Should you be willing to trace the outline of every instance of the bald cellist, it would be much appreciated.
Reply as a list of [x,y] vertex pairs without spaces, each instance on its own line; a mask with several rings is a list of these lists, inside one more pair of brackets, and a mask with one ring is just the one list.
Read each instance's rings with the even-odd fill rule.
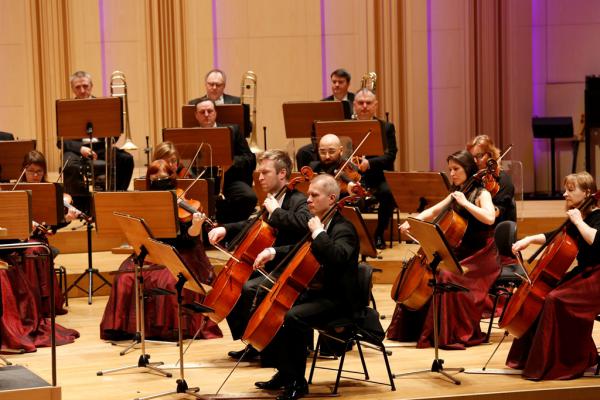
[[[514,340],[507,359],[507,366],[523,370],[521,375],[528,379],[538,380],[547,379],[570,379],[582,376],[585,370],[598,363],[598,352],[592,336],[593,325],[595,318],[600,312],[600,297],[597,292],[600,285],[600,236],[597,231],[600,227],[600,212],[596,185],[593,177],[587,171],[567,175],[564,181],[566,214],[570,222],[566,232],[577,244],[577,266],[570,270],[554,289],[546,296],[539,317],[524,335]],[[526,237],[514,243],[512,250],[516,253],[533,244],[544,244],[553,233],[544,233]],[[589,199],[590,206],[579,210],[580,205]]]

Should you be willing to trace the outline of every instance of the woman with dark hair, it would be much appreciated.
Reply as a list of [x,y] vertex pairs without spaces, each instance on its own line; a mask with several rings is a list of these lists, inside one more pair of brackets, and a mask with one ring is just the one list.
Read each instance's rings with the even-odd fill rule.
[[[598,351],[592,336],[593,327],[596,316],[600,313],[600,297],[597,292],[600,285],[600,213],[598,196],[585,208],[578,208],[592,196],[597,195],[597,188],[593,177],[587,171],[569,175],[564,179],[566,215],[570,222],[565,231],[577,246],[577,266],[572,269],[561,279],[559,284],[546,296],[539,316],[526,333],[519,338],[514,340],[506,362],[509,367],[521,369],[523,377],[534,380],[549,379],[570,379],[582,376],[586,369],[598,363]],[[545,244],[553,232],[528,236],[514,243],[512,250],[516,253],[526,248],[531,244]]]
[[[122,263],[114,280],[110,296],[100,326],[101,338],[107,340],[121,340],[131,338],[137,331],[135,316],[134,269],[136,264],[132,255]],[[162,239],[160,240],[175,247],[190,270],[200,282],[210,284],[214,278],[214,271],[205,253],[201,239],[201,228],[205,217],[200,213],[195,213],[191,222],[187,223],[180,222],[180,233],[176,239]],[[145,334],[149,339],[177,340],[177,302],[175,294],[148,297],[145,301]],[[174,168],[167,161],[160,159],[152,162],[147,171],[146,178],[148,190],[175,190],[177,179]],[[217,325],[201,314],[186,314],[182,322],[184,338],[192,338],[197,330],[202,328],[198,337],[208,339],[222,337],[222,333]],[[161,288],[175,293],[175,279],[167,268],[154,265],[143,272],[144,289]],[[184,303],[202,302],[203,298],[195,292],[184,289]]]
[[[472,155],[466,149],[452,154],[447,159],[452,192],[443,200],[420,213],[416,218],[425,221],[432,221],[449,207],[467,221],[468,225],[461,242],[454,250],[455,255],[466,272],[462,275],[457,275],[445,270],[440,270],[437,277],[438,283],[451,282],[467,288],[468,292],[456,292],[444,293],[441,297],[439,312],[440,324],[439,347],[447,349],[463,349],[483,342],[485,335],[480,331],[479,323],[489,289],[501,271],[495,259],[497,253],[493,240],[493,227],[495,219],[494,207],[490,193],[475,182],[467,192],[463,192],[469,180],[478,170],[477,165]],[[429,303],[417,311],[412,311],[400,304],[396,308],[392,322],[387,333],[388,339],[403,341],[417,341],[418,349],[433,346],[433,323],[432,310]],[[407,220],[399,228],[404,232],[410,232],[410,226]]]

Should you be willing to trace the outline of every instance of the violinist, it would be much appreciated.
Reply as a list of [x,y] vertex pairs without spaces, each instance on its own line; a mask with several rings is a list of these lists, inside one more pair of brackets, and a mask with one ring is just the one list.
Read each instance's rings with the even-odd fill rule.
[[[492,200],[495,208],[496,220],[496,225],[501,222],[507,220],[516,222],[516,206],[514,196],[515,189],[511,177],[498,165],[498,170],[496,178],[499,186],[497,193],[493,196]],[[467,146],[467,150],[472,154],[475,159],[480,170],[488,168],[488,161],[493,160],[497,160],[500,156],[500,150],[494,144],[491,138],[487,135],[478,135]]]
[[[598,198],[592,200],[590,206],[584,209],[579,209],[585,200],[597,193],[597,188],[593,177],[588,172],[580,172],[568,175],[564,180],[566,215],[570,222],[566,232],[577,243],[577,266],[569,271],[546,297],[539,317],[524,335],[514,340],[507,359],[507,366],[523,370],[522,376],[532,380],[570,379],[582,376],[585,370],[598,363],[598,352],[592,336],[593,325],[596,317],[600,312],[600,298],[597,293],[600,282],[600,212]],[[515,254],[533,244],[544,244],[551,233],[528,236],[514,243],[512,249]]]
[[[288,184],[291,174],[291,160],[286,152],[279,150],[270,150],[262,153],[258,156],[259,183],[264,191],[268,193],[263,205],[268,212],[267,223],[277,230],[276,239],[273,248],[262,249],[258,257],[268,259],[265,268],[266,272],[271,272],[274,279],[281,274],[282,270],[272,271],[282,256],[275,257],[275,247],[296,243],[305,235],[307,230],[306,225],[310,217],[304,193],[295,190],[285,190],[283,198],[277,199],[273,196]],[[240,298],[227,318],[234,341],[241,338],[253,311],[253,305],[267,293],[258,289],[266,283],[266,279],[255,271],[248,281],[244,284]],[[222,240],[229,241],[242,231],[249,221],[242,221],[235,223],[225,224],[211,230],[208,234],[209,241],[214,244]],[[257,358],[259,354],[257,350],[250,348],[244,359]],[[229,357],[239,359],[244,351],[229,351]]]
[[[307,223],[311,236],[311,252],[320,264],[320,270],[309,289],[305,291],[287,313],[282,327],[265,350],[276,355],[275,364],[277,372],[270,380],[256,382],[255,386],[261,389],[270,390],[284,389],[277,399],[283,400],[298,399],[308,393],[308,385],[305,376],[308,340],[312,335],[312,328],[322,326],[333,319],[345,316],[351,316],[356,307],[356,295],[355,290],[357,282],[359,247],[359,240],[354,226],[337,211],[333,215],[332,219],[325,221],[321,220],[330,208],[335,205],[339,196],[339,187],[334,178],[328,175],[318,175],[311,182],[308,192],[308,208],[313,216]],[[257,259],[257,265],[266,260]]]
[[[101,338],[105,340],[123,340],[131,338],[136,332],[135,309],[134,276],[135,260],[133,255],[125,260],[118,269],[120,273],[116,275],[100,326]],[[176,239],[160,239],[175,247],[190,270],[201,283],[210,284],[214,277],[213,267],[206,256],[200,235],[205,216],[199,212],[194,214],[189,222],[180,222],[179,233]],[[176,340],[178,331],[177,320],[177,300],[175,294],[169,294],[145,298],[145,331],[147,337],[161,340]],[[175,169],[164,160],[155,160],[149,165],[146,176],[147,187],[151,190],[173,190],[177,187]],[[148,291],[155,287],[175,292],[176,280],[165,266],[151,265],[143,272],[144,289]],[[210,321],[204,321],[205,317],[199,314],[193,314],[182,320],[184,337],[192,337],[199,327],[203,327],[199,337],[207,339],[223,336],[216,324]],[[184,303],[202,302],[203,296],[184,288]]]
[[[214,101],[208,99],[203,99],[196,104],[195,116],[201,128],[212,128],[225,126],[230,129],[233,148],[233,164],[225,172],[223,178],[223,197],[217,200],[216,207],[216,216],[219,223],[235,222],[247,219],[254,210],[257,203],[257,197],[252,188],[253,178],[252,173],[256,167],[256,158],[250,149],[247,141],[241,133],[237,125],[221,125],[216,122],[217,114]],[[225,140],[230,138],[222,138]]]
[[165,141],[157,145],[153,154],[153,160],[157,160],[161,159],[167,162],[176,172],[178,178],[185,178],[187,177],[192,178],[196,177],[189,170],[181,165],[180,160],[180,156],[178,151],[173,143],[169,141]]
[[[482,343],[485,337],[480,328],[479,323],[488,294],[489,289],[501,271],[495,260],[497,252],[493,240],[493,225],[496,217],[490,193],[478,184],[472,185],[472,189],[463,194],[463,190],[470,182],[469,178],[477,172],[477,166],[473,157],[467,150],[461,150],[447,157],[449,173],[453,191],[442,201],[418,214],[416,218],[427,221],[432,221],[449,207],[468,222],[466,231],[458,247],[453,251],[466,272],[460,276],[441,269],[437,278],[439,282],[451,282],[467,288],[469,292],[452,292],[441,295],[439,340],[440,348],[451,349],[460,349]],[[410,311],[402,305],[398,305],[387,333],[388,339],[403,341],[417,341],[417,348],[433,347],[433,335],[432,312],[429,303],[417,311]],[[410,234],[410,226],[407,220],[400,226],[401,232]]]
[[[344,163],[343,154],[344,148],[338,136],[334,134],[327,134],[320,138],[318,149],[319,161],[311,162],[309,166],[316,173],[324,173],[335,176]],[[343,171],[338,178],[341,180],[346,191],[342,191],[344,195],[351,193],[354,186],[359,183],[361,176],[354,164],[348,163],[347,168],[349,172]]]
[[[384,146],[384,154],[380,155],[370,155],[363,158],[358,166],[363,175],[363,179],[365,187],[371,190],[375,198],[379,201],[378,214],[378,222],[374,233],[375,239],[375,244],[378,249],[385,249],[386,245],[383,236],[385,230],[389,227],[393,212],[396,205],[388,184],[385,179],[383,170],[393,171],[397,152],[396,135],[394,124],[377,119],[381,125],[382,131],[382,139]],[[363,88],[356,93],[353,107],[357,120],[368,120],[375,119],[378,103],[377,99],[374,93],[367,88]]]

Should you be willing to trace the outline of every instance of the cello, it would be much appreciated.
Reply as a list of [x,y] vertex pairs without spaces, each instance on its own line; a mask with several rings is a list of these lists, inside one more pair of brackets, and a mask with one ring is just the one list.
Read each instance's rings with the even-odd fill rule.
[[[429,283],[432,278],[431,270],[428,267],[427,259],[423,250],[420,247],[415,256],[403,264],[400,272],[396,278],[392,287],[391,294],[392,299],[397,303],[402,304],[409,309],[414,310],[418,310],[424,306],[429,300],[433,294],[433,290]],[[466,231],[468,223],[464,218],[452,210],[451,203],[434,219],[433,223],[439,225],[447,240],[451,248],[455,249],[459,246]],[[482,182],[486,177],[488,182],[497,182],[492,175],[496,171],[491,168],[498,165],[495,163],[489,163],[487,168],[479,171],[468,179],[461,190],[464,194],[472,190],[477,182]]]
[[[578,252],[577,242],[567,233],[566,229],[572,222],[567,218],[559,228],[553,232],[544,245],[539,248],[527,261],[530,265],[539,254],[543,253],[533,269],[513,293],[499,322],[499,326],[518,338],[525,334],[540,314],[543,304],[548,293],[558,285],[577,256]],[[600,200],[600,190],[584,200],[578,209],[584,210]],[[516,258],[522,263],[520,253]]]
[[[320,263],[312,253],[311,248],[310,233],[301,241],[295,247],[277,268],[283,265],[288,264],[277,281],[255,311],[249,321],[242,338],[243,342],[252,346],[259,351],[263,350],[275,336],[283,324],[286,313],[290,310],[302,292],[306,289],[320,269]],[[355,200],[354,196],[348,196],[335,203],[323,216],[322,223],[326,225],[337,209],[347,203]]]
[[[203,304],[214,309],[214,312],[208,314],[209,318],[217,324],[227,317],[241,296],[242,288],[254,270],[253,265],[254,261],[262,250],[273,245],[275,241],[275,233],[273,228],[261,218],[267,211],[263,205],[260,212],[254,219],[234,240],[237,244],[232,257],[219,273],[213,283],[213,287],[204,300]],[[288,190],[293,190],[298,183],[312,178],[311,169],[301,169],[303,175],[293,179],[285,185],[275,194],[275,198],[279,198]],[[273,282],[264,272],[267,279]]]

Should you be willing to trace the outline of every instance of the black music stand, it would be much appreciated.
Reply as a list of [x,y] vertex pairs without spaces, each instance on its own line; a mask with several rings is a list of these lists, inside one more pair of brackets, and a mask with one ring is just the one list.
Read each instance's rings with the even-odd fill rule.
[[462,268],[451,250],[445,237],[440,227],[436,224],[409,217],[408,219],[411,233],[419,242],[429,262],[429,267],[432,272],[432,278],[429,285],[433,287],[433,298],[431,306],[433,310],[434,344],[435,357],[432,364],[431,369],[398,374],[394,374],[394,378],[410,375],[423,372],[432,372],[441,374],[458,386],[462,382],[446,372],[450,370],[460,372],[464,372],[464,368],[443,369],[444,360],[439,358],[439,328],[438,307],[439,299],[443,294],[448,292],[467,291],[468,289],[458,285],[450,283],[439,283],[437,280],[438,269],[444,269],[456,274],[463,274]]
[[550,139],[551,171],[551,188],[550,197],[554,197],[557,195],[556,190],[556,168],[555,145],[555,140],[558,138],[573,138],[573,122],[572,117],[532,117],[532,127],[534,139]]
[[128,242],[133,248],[136,255],[136,265],[134,268],[135,281],[134,288],[136,298],[135,305],[136,324],[137,330],[132,343],[128,348],[119,353],[123,355],[137,344],[141,344],[141,353],[137,364],[103,371],[98,371],[96,375],[101,376],[110,373],[136,368],[144,368],[146,372],[153,372],[168,377],[172,377],[171,373],[156,367],[165,364],[162,362],[149,362],[150,354],[146,353],[145,340],[144,295],[143,264],[148,253],[144,244],[148,238],[153,238],[152,232],[143,219],[116,212],[113,213],[121,227],[126,237]]
[[199,387],[189,387],[185,379],[184,372],[184,358],[183,343],[182,320],[184,307],[191,309],[195,312],[210,312],[215,311],[210,308],[197,303],[188,306],[183,304],[183,296],[182,292],[184,287],[201,294],[205,296],[206,292],[205,286],[195,278],[194,274],[190,272],[185,263],[175,248],[154,239],[148,238],[143,245],[151,258],[161,264],[166,266],[177,280],[176,284],[178,309],[178,343],[180,359],[180,364],[179,368],[180,376],[176,381],[177,385],[175,390],[143,397],[136,398],[135,400],[146,400],[176,394],[186,394],[201,399],[206,397],[198,395]]
[[3,157],[0,157],[0,182],[8,182],[11,180],[17,180],[21,174],[23,170],[22,164],[24,156],[30,151],[36,148],[36,140],[25,140],[23,141],[15,140],[9,141],[0,141],[0,153]]

